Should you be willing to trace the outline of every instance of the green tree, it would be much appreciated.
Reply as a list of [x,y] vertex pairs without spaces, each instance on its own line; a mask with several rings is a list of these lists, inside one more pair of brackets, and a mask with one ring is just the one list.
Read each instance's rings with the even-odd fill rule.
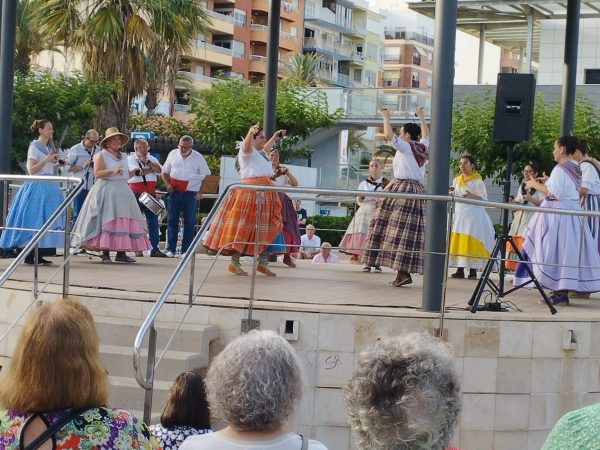
[[45,50],[52,49],[52,45],[34,24],[32,14],[32,4],[30,0],[19,0],[17,6],[17,22],[15,40],[15,45],[16,49],[15,56],[15,71],[27,74],[30,70],[32,58]]
[[[236,142],[241,140],[251,125],[262,121],[265,90],[262,83],[251,85],[241,80],[229,79],[215,82],[210,89],[201,90],[193,94],[192,99],[191,112],[196,116],[193,122],[197,131],[196,135],[201,142],[211,148],[216,156],[235,154]],[[292,150],[301,140],[306,138],[318,128],[331,126],[337,122],[342,114],[341,110],[329,115],[326,95],[322,92],[279,83],[277,100],[277,128],[285,128],[289,134],[280,142],[280,150],[284,161],[292,155],[296,156],[305,155],[307,149]]]
[[[145,68],[146,56],[156,51],[178,51],[198,34],[199,25],[204,23],[205,14],[196,0],[33,0],[34,12],[40,32],[49,39],[62,44],[69,50],[81,52],[84,75],[91,79],[121,80],[121,88],[113,94],[112,101],[103,107],[101,127],[116,126],[124,129],[130,114],[130,106],[134,98],[142,94],[147,87],[148,73]],[[169,61],[165,70],[172,70],[169,66],[177,61],[177,57]],[[162,72],[156,69],[149,72],[155,76],[162,76]],[[182,11],[187,11],[185,16],[177,15]],[[161,88],[159,81],[156,85]]]
[[[506,171],[506,145],[494,142],[493,135],[495,100],[495,93],[490,90],[486,92],[465,97],[463,101],[455,104],[453,113],[452,150],[458,154],[471,154],[477,162],[477,169],[485,178],[490,177],[496,182],[504,181]],[[554,165],[552,154],[553,143],[559,135],[561,114],[559,103],[547,103],[543,94],[539,92],[536,96],[532,129],[532,137],[530,141],[515,144],[513,152],[513,173],[519,173],[529,161],[533,161],[548,173]],[[574,122],[574,135],[588,139],[591,149],[600,148],[600,113],[594,109],[593,104],[582,95],[578,94],[576,98]],[[457,157],[452,163],[457,173]]]
[[15,78],[14,91],[11,163],[13,171],[18,171],[19,167],[18,163],[26,160],[28,146],[34,136],[29,127],[35,119],[42,118],[49,119],[53,124],[55,131],[55,141],[62,141],[62,148],[69,147],[79,141],[86,130],[91,127],[96,116],[96,108],[104,103],[110,101],[111,95],[119,88],[118,84],[103,81],[93,81],[87,80],[80,74],[69,76],[54,76],[48,72],[40,72],[32,71],[28,74],[17,73]]

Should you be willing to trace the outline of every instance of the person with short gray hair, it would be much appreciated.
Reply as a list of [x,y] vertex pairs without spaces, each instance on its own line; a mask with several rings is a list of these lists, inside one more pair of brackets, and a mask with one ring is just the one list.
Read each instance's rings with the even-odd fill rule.
[[229,343],[225,348],[212,362],[208,371],[206,382],[209,402],[212,414],[225,420],[229,425],[218,432],[190,437],[180,446],[180,450],[230,450],[253,449],[287,450],[291,449],[326,450],[325,446],[317,441],[307,439],[302,436],[287,431],[284,426],[300,402],[303,379],[300,361],[295,351],[287,341],[273,331],[265,330],[252,330]]
[[93,166],[93,157],[101,151],[98,144],[100,140],[98,131],[91,129],[87,131],[83,140],[69,149],[67,159],[68,164],[65,169],[75,176],[84,180],[83,188],[74,199],[73,210],[73,222],[74,224],[83,204],[89,192],[95,181]]
[[387,450],[420,450],[429,449],[438,450],[447,449],[460,413],[461,403],[459,395],[460,385],[451,352],[443,342],[427,334],[415,332],[401,336],[383,339],[360,355],[356,372],[344,388],[346,407],[358,449]]

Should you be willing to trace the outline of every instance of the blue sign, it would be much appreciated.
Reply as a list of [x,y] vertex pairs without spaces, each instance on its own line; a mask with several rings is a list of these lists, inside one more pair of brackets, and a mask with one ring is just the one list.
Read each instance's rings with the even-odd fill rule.
[[130,137],[133,139],[144,139],[151,140],[155,139],[155,133],[150,131],[135,131],[130,133]]

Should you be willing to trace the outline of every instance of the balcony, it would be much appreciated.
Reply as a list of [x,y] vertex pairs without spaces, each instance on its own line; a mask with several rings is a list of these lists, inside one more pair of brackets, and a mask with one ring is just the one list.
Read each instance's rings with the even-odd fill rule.
[[384,36],[386,40],[411,40],[423,43],[430,46],[434,45],[434,38],[418,33],[405,31],[395,31],[387,29],[384,32]]
[[331,57],[334,57],[340,60],[347,61],[352,60],[352,55],[353,51],[351,46],[345,45],[337,45],[325,43],[317,39],[310,37],[305,37],[303,43],[303,47],[305,51],[314,51],[318,53],[323,53]]
[[349,75],[336,72],[332,72],[327,70],[321,70],[319,73],[319,77],[324,80],[328,81],[338,86],[345,87],[350,87],[352,83],[351,83]]
[[262,74],[266,74],[267,60],[266,56],[258,55],[250,55],[249,59],[250,59],[249,71],[252,72]]
[[189,51],[189,56],[202,61],[205,61],[213,65],[231,67],[233,59],[233,51],[229,49],[201,41],[196,41],[196,46]]
[[411,82],[411,87],[414,88],[419,88],[420,86],[420,81],[418,80],[414,80],[414,78]]
[[352,53],[352,60],[353,62],[358,64],[361,65],[365,63],[365,57],[364,53],[355,51],[353,52]]
[[234,17],[230,15],[226,15],[215,11],[209,10],[205,10],[206,14],[211,18],[211,23],[209,27],[212,30],[217,31],[221,34],[225,33],[233,35],[234,29]]
[[[282,1],[281,4],[281,18],[285,20],[292,21],[296,21],[299,10],[297,1],[292,2]],[[259,11],[263,12],[268,15],[269,11],[269,0],[253,0],[252,5],[252,11]]]
[[216,80],[215,78],[192,72],[179,70],[178,74],[191,80],[195,88],[201,89],[210,87]]

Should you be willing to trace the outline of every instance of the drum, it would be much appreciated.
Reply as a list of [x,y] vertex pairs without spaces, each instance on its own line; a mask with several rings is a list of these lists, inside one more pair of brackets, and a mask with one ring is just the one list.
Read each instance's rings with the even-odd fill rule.
[[158,200],[148,193],[144,191],[139,198],[139,202],[147,208],[156,215],[160,216],[165,209]]

